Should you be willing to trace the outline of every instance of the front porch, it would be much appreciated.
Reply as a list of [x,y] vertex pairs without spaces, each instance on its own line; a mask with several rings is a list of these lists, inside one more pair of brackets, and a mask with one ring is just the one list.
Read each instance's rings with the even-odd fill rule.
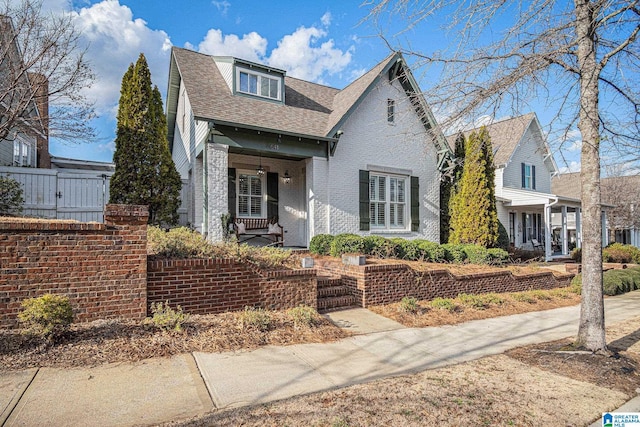
[[504,188],[501,197],[498,201],[499,216],[507,228],[511,246],[526,250],[542,250],[547,261],[568,257],[573,249],[581,246],[581,205],[579,200],[564,198],[551,194],[529,191]]
[[[249,223],[259,220],[279,223],[282,227],[282,241],[278,244],[287,247],[308,247],[313,220],[309,218],[309,212],[314,206],[314,188],[322,186],[330,147],[330,140],[311,140],[307,138],[232,127],[219,126],[211,129],[210,136],[197,150],[195,171],[190,175],[195,196],[190,209],[190,222],[211,241],[221,241],[225,233],[223,223],[244,222]],[[268,236],[258,236],[249,243],[258,245],[274,243]]]

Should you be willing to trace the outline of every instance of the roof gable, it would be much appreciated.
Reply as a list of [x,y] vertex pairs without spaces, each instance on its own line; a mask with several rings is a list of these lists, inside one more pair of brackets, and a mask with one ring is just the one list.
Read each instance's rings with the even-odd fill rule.
[[284,104],[245,96],[236,96],[216,63],[217,58],[228,64],[231,58],[218,58],[185,49],[173,47],[172,50],[167,101],[167,111],[170,142],[173,135],[180,83],[185,86],[195,118],[221,124],[314,138],[336,141],[340,127],[381,78],[397,78],[401,83],[432,139],[442,157],[449,150],[446,142],[400,53],[392,53],[369,71],[341,90],[298,79],[284,76],[285,87]]
[[[504,167],[509,164],[516,151],[521,144],[527,132],[530,128],[538,135],[534,138],[540,146],[545,162],[549,159],[550,167],[550,172],[557,172],[558,170],[549,148],[544,138],[542,130],[535,113],[529,113],[524,115],[492,123],[484,126],[489,133],[494,153],[494,166],[497,168]],[[458,134],[454,134],[447,136],[447,141],[451,147],[453,147]],[[472,132],[481,129],[479,127],[463,132],[466,139]]]

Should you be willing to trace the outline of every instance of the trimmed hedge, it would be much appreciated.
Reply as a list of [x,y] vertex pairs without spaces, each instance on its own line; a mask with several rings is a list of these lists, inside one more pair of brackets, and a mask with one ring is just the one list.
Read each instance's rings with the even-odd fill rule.
[[626,245],[618,243],[614,243],[603,249],[603,262],[622,263],[633,263],[640,264],[640,249],[637,248],[631,245]]
[[418,261],[426,261],[439,263],[446,262],[462,263],[466,262],[482,264],[499,264],[508,260],[509,256],[505,250],[497,248],[487,249],[481,246],[468,244],[446,244],[442,245],[422,239],[407,240],[400,238],[393,238],[389,239],[379,236],[372,235],[363,237],[355,234],[341,234],[334,236],[323,234],[312,237],[310,244],[310,252],[319,255],[329,255],[337,257],[347,253],[358,253],[375,256],[381,258],[391,258]]
[[[634,268],[608,270],[603,273],[603,290],[604,294],[610,296],[617,295],[640,289],[640,267],[632,267]],[[573,289],[576,293],[580,293],[582,285],[582,275],[578,274],[573,278],[571,285]]]

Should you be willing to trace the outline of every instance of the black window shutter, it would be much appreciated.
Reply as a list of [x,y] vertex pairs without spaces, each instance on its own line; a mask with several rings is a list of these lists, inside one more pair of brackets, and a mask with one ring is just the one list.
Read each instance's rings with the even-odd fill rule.
[[525,163],[521,163],[521,178],[522,188],[526,188],[525,173]]
[[411,179],[411,231],[415,232],[419,231],[420,224],[419,211],[420,205],[419,182],[419,178],[412,176]]
[[359,170],[359,209],[360,225],[359,229],[362,231],[366,231],[370,230],[370,207],[369,184],[369,171],[365,170]]
[[522,213],[522,222],[521,226],[522,230],[522,243],[526,243],[527,241],[527,230],[526,225],[527,227],[526,220],[526,213]]
[[228,209],[230,214],[232,218],[236,217],[236,168],[228,168]]
[[532,189],[536,189],[536,178],[535,167],[533,164],[531,167],[531,175],[532,175],[531,179],[532,185]]
[[267,172],[267,217],[270,219],[278,220],[278,173],[274,172]]

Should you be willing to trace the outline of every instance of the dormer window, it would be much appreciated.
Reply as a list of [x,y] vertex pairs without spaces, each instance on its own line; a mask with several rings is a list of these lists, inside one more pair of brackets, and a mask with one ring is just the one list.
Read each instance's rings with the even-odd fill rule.
[[237,92],[266,98],[274,100],[281,100],[281,78],[274,77],[269,75],[251,70],[251,71],[245,69],[237,68],[236,88]]

